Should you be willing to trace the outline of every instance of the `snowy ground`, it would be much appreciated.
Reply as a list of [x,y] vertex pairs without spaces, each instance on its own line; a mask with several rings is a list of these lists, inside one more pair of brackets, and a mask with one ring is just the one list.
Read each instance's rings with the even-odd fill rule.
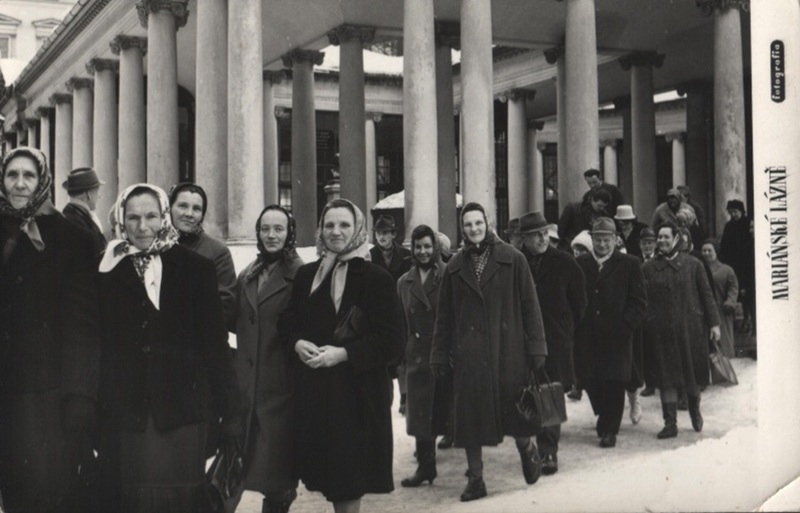
[[[460,503],[458,498],[465,484],[466,460],[462,450],[437,451],[438,477],[433,485],[410,490],[400,487],[399,480],[413,473],[415,467],[413,439],[405,435],[405,419],[397,413],[397,405],[393,406],[395,492],[387,495],[369,495],[363,500],[362,511],[388,513],[426,511],[449,512],[688,511],[753,511],[763,502],[755,490],[757,421],[756,362],[747,357],[732,360],[741,384],[730,388],[709,387],[703,395],[701,408],[705,421],[704,431],[698,434],[692,431],[688,412],[679,412],[679,435],[676,439],[658,440],[654,437],[663,424],[658,396],[642,398],[643,420],[635,427],[629,420],[627,407],[617,445],[614,449],[600,449],[594,429],[595,421],[586,395],[581,401],[567,401],[569,422],[563,424],[558,473],[552,476],[544,476],[532,487],[524,483],[513,439],[507,439],[500,447],[484,449],[484,473],[489,497],[469,503]],[[319,494],[307,492],[301,484],[298,499],[290,510],[294,513],[332,512],[333,508]],[[247,492],[236,512],[257,513],[261,511],[261,495]]]

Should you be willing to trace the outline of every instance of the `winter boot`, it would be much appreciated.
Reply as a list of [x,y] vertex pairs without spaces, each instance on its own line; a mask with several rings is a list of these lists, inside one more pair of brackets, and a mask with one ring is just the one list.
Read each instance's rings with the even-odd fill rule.
[[265,497],[262,504],[262,513],[288,513],[291,505],[297,497],[297,493],[295,489],[292,489],[285,492],[282,497],[272,497],[276,494],[270,494],[270,497]]
[[629,400],[630,406],[630,418],[633,424],[635,425],[639,423],[641,419],[642,415],[642,410],[637,389],[632,391],[627,391],[627,395]]
[[418,466],[414,474],[410,477],[402,479],[401,486],[406,487],[419,487],[427,480],[431,486],[437,475],[436,463],[435,456],[434,441],[422,441],[417,438],[416,445],[416,449],[418,462]]
[[665,424],[664,428],[657,434],[657,439],[663,439],[676,437],[678,432],[677,425],[677,404],[673,402],[671,403],[662,403],[663,419],[664,417]]
[[700,396],[699,394],[696,396],[688,396],[688,408],[690,415],[693,428],[696,432],[701,432],[703,428],[704,423],[703,418],[700,411]]
[[528,445],[521,448],[518,446],[518,451],[520,455],[523,474],[523,476],[527,484],[531,485],[536,483],[541,475],[542,465],[541,457],[539,456],[537,447],[532,440],[529,440]]
[[487,496],[487,492],[484,480],[483,481],[482,475],[477,476],[468,471],[468,482],[460,497],[460,501],[464,502],[476,500]]

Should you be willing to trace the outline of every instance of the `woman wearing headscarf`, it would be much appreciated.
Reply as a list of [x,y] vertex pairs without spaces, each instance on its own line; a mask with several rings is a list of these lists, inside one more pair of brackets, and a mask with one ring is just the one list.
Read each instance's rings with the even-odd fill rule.
[[537,433],[517,411],[514,402],[518,389],[529,384],[529,372],[544,365],[547,352],[540,308],[529,266],[523,254],[498,238],[489,228],[484,208],[476,203],[467,203],[462,210],[461,225],[465,246],[448,263],[440,286],[433,345],[430,360],[432,370],[437,377],[447,376],[452,370],[454,382],[454,406],[455,446],[465,448],[468,464],[468,482],[461,496],[462,501],[476,500],[487,495],[483,474],[482,447],[499,445],[505,436],[514,436],[520,457],[524,480],[529,484],[536,483],[541,473],[541,460],[532,437]]
[[78,497],[79,465],[84,454],[88,454],[87,435],[93,422],[100,348],[97,326],[98,303],[92,241],[89,234],[67,221],[53,206],[50,199],[50,177],[45,156],[35,148],[19,147],[6,154],[2,161],[2,180],[0,184],[0,333],[0,488],[6,512],[85,511],[87,506]]
[[[107,491],[105,509],[111,511],[165,513],[189,513],[205,511],[208,499],[204,491],[204,477],[206,424],[221,419],[225,443],[235,443],[240,431],[241,401],[228,343],[214,268],[210,261],[177,244],[178,236],[170,221],[168,198],[160,188],[146,184],[136,184],[122,191],[112,210],[112,227],[116,238],[109,243],[100,266],[101,317],[103,340],[103,359],[101,379],[101,396],[107,417],[105,439],[107,456],[103,473],[112,489]],[[209,401],[213,404],[214,417],[209,418]]]
[[742,331],[749,333],[751,328],[755,328],[755,283],[754,260],[754,241],[751,229],[751,219],[747,216],[744,203],[740,200],[729,200],[726,209],[730,217],[724,228],[720,243],[719,260],[733,268],[739,283],[739,300],[742,304],[744,317]]
[[407,433],[416,438],[416,453],[418,467],[413,475],[400,481],[403,487],[416,487],[427,481],[432,484],[436,476],[435,439],[437,435],[448,434],[451,421],[453,387],[451,376],[436,379],[431,372],[429,361],[435,321],[439,289],[446,266],[441,259],[440,239],[428,225],[419,225],[411,232],[412,268],[400,277],[397,287],[404,313],[406,341],[406,372],[408,396],[406,418]]
[[295,418],[294,460],[297,478],[302,479],[308,490],[321,492],[338,513],[359,511],[361,498],[365,493],[390,493],[393,489],[392,469],[391,384],[387,366],[389,362],[399,360],[402,350],[402,323],[400,306],[394,281],[387,271],[368,261],[368,238],[363,214],[351,201],[336,198],[323,207],[317,234],[318,260],[298,269],[287,315],[286,342],[300,360],[293,398]]
[[238,277],[236,294],[238,306],[236,327],[237,350],[234,362],[246,409],[243,438],[245,473],[243,485],[245,489],[259,492],[264,495],[262,513],[287,513],[296,495],[297,480],[292,475],[291,436],[292,432],[290,366],[294,354],[281,345],[278,329],[278,321],[289,302],[294,284],[295,275],[302,262],[295,250],[295,221],[285,209],[277,205],[269,205],[259,214],[255,226],[258,255]]
[[718,258],[720,249],[719,242],[714,239],[707,239],[702,246],[702,255],[711,271],[712,277],[712,285],[719,315],[721,320],[720,329],[720,347],[724,355],[730,358],[735,356],[734,345],[734,314],[738,296],[739,285],[735,272],[731,267],[720,262]]

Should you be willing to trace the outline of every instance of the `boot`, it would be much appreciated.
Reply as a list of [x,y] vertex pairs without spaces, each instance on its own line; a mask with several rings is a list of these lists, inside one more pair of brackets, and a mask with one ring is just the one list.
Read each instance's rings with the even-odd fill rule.
[[406,408],[407,394],[403,393],[405,394],[401,394],[400,401],[399,410],[398,408],[398,413],[404,416],[405,416],[406,412]]
[[635,425],[639,423],[641,419],[642,415],[642,410],[637,390],[632,391],[627,391],[627,395],[629,400],[630,406],[630,418],[633,424]]
[[581,400],[582,396],[582,389],[577,386],[578,385],[573,385],[571,389],[567,394],[567,398],[574,400]]
[[696,396],[688,396],[688,408],[690,415],[693,428],[696,432],[701,432],[703,428],[704,421],[700,411],[700,396],[699,394]]
[[646,397],[653,396],[656,390],[652,387],[645,387],[640,394],[642,397]]
[[262,504],[262,513],[288,513],[291,505],[297,497],[297,493],[295,489],[285,491],[283,497],[278,500],[272,497],[269,499],[265,497]]
[[657,439],[663,439],[676,437],[678,432],[677,425],[677,403],[662,403],[663,419],[664,417],[665,424],[664,428],[657,434]]
[[523,476],[527,484],[531,485],[536,483],[541,475],[542,463],[541,458],[538,453],[536,446],[531,439],[525,448],[517,448],[520,455],[523,474]]
[[683,411],[689,410],[688,409],[688,402],[686,393],[681,391],[679,397],[677,405],[677,409]]
[[427,480],[431,486],[437,475],[435,456],[434,441],[422,441],[417,439],[416,444],[417,452],[418,466],[415,472],[412,476],[401,480],[401,486],[406,487],[419,487]]
[[468,472],[468,482],[460,497],[461,502],[465,502],[479,499],[487,496],[487,490],[482,476],[475,476],[470,472]]
[[440,449],[448,449],[452,447],[454,443],[454,439],[453,435],[447,434],[442,437],[437,446]]

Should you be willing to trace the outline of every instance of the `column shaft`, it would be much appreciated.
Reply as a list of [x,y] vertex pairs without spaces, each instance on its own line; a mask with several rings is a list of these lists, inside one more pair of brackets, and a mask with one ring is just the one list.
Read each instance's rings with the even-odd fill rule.
[[528,201],[528,176],[526,172],[527,138],[527,122],[525,110],[525,97],[523,92],[509,95],[507,102],[507,151],[509,219],[518,218],[527,211]]
[[692,192],[692,196],[704,209],[707,217],[706,224],[708,229],[713,231],[715,226],[716,212],[714,206],[714,188],[708,185],[713,182],[714,170],[714,151],[713,144],[714,124],[713,103],[712,99],[713,91],[712,84],[696,83],[685,87],[686,95],[686,124],[685,156],[686,184]]
[[42,112],[40,115],[40,125],[39,148],[44,154],[48,164],[52,163],[50,146],[51,146],[50,130],[51,122],[51,114]]
[[681,136],[674,136],[671,142],[672,156],[672,181],[673,187],[677,187],[679,185],[686,185],[686,173],[685,150],[683,140]]
[[340,34],[339,115],[339,151],[340,191],[341,197],[353,201],[362,211],[366,211],[367,205],[366,183],[365,116],[364,75],[362,41],[361,37],[355,34],[348,36]]
[[120,191],[135,183],[145,182],[147,178],[147,166],[145,107],[143,67],[143,50],[139,45],[120,49],[119,105],[118,134],[119,138],[118,151],[118,169],[119,179],[118,186]]
[[609,142],[604,147],[604,182],[606,182],[614,185],[618,185],[618,169],[616,143],[614,142]]
[[366,194],[367,210],[363,211],[367,219],[370,230],[373,224],[370,214],[371,210],[377,202],[377,157],[376,134],[376,125],[375,116],[368,114],[365,121],[365,132],[366,184]]
[[27,123],[27,145],[31,147],[38,147],[38,142],[36,134],[36,122],[30,119]]
[[655,116],[653,98],[653,89],[652,68],[648,65],[631,67],[631,114],[632,136],[633,193],[632,205],[638,216],[646,220],[651,216],[657,205],[656,151],[655,144]]
[[118,192],[118,173],[117,169],[118,151],[118,111],[116,93],[116,73],[111,69],[95,70],[94,114],[93,127],[93,166],[99,177],[105,184],[101,189],[96,210],[102,222],[106,225],[107,221],[107,215],[116,199]]
[[456,199],[456,178],[455,159],[456,151],[455,147],[457,134],[455,123],[451,48],[449,44],[436,44],[436,85],[438,157],[437,161],[438,175],[438,229],[452,241],[456,241],[459,232],[458,227]]
[[72,164],[73,168],[88,167],[92,167],[93,153],[93,92],[91,87],[85,86],[75,87],[73,94],[73,109]]
[[69,102],[64,101],[56,103],[55,111],[55,164],[54,177],[55,185],[54,190],[55,207],[62,210],[68,201],[68,197],[65,190],[61,186],[72,169],[73,111],[73,105]]
[[558,211],[561,212],[567,205],[571,201],[567,199],[568,182],[573,179],[567,170],[567,116],[566,97],[567,93],[566,86],[566,67],[563,54],[557,61],[557,129],[558,133],[557,154],[557,176],[558,198]]
[[280,195],[279,186],[279,134],[278,121],[275,113],[274,86],[272,79],[264,77],[262,83],[264,138],[263,146],[264,150],[264,205],[278,204]]
[[530,126],[527,130],[527,139],[528,169],[527,174],[530,178],[527,184],[527,200],[526,211],[538,211],[544,213],[545,200],[544,189],[544,176],[541,152],[538,147],[538,129],[534,126]]

